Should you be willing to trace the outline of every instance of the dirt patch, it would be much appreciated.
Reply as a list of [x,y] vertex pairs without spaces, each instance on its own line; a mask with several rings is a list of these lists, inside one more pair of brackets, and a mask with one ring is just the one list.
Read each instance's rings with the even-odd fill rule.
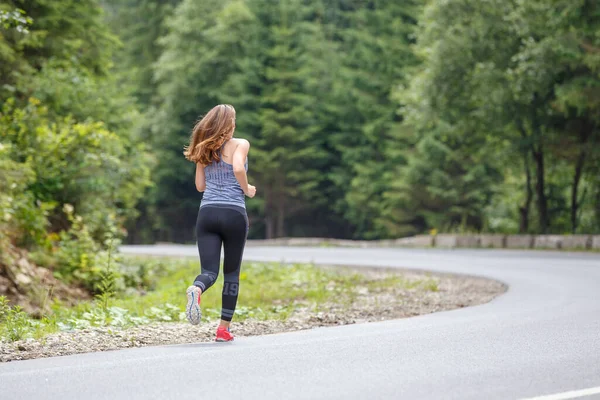
[[69,286],[55,278],[51,270],[36,265],[28,259],[28,255],[26,251],[14,248],[6,249],[0,261],[0,295],[6,296],[12,305],[20,306],[25,312],[35,317],[39,317],[50,311],[50,305],[53,301],[58,300],[67,306],[71,306],[82,300],[90,299],[91,295],[85,289],[75,286]]
[[[506,286],[499,282],[487,279],[449,275],[427,274],[371,269],[348,269],[369,276],[369,284],[354,288],[353,292],[340,303],[332,303],[315,310],[305,307],[299,307],[285,320],[247,320],[233,323],[231,331],[237,337],[252,336],[301,330],[319,327],[377,321],[402,318],[465,307],[485,303],[506,291]],[[30,339],[10,343],[0,342],[0,362],[92,352],[155,345],[180,344],[213,341],[218,321],[214,320],[195,326],[184,323],[157,323],[126,329],[104,327],[52,334],[38,340]],[[398,277],[398,285],[378,285],[383,280],[391,275]],[[421,281],[427,283],[411,287],[404,282]]]

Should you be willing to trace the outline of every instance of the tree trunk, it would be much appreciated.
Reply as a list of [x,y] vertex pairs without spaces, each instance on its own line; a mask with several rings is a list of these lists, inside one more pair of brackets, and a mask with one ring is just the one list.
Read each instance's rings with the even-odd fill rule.
[[580,131],[579,140],[580,150],[576,162],[571,195],[571,229],[573,234],[575,234],[578,224],[578,213],[581,203],[578,198],[578,190],[585,163],[587,152],[587,143],[588,139],[591,135],[591,131],[593,128],[584,123],[584,125]]
[[[531,147],[527,146],[521,149],[523,155],[526,180],[526,198],[524,204],[519,207],[520,220],[519,229],[519,233],[527,233],[529,230],[529,218],[533,196],[530,161],[529,159],[529,155]],[[517,126],[523,140],[523,144],[527,142],[528,136],[523,123],[522,119],[517,119]]]
[[265,212],[266,214],[265,219],[266,235],[266,239],[272,239],[274,236],[274,221],[271,215],[266,211]]
[[264,210],[265,216],[264,223],[265,221],[266,239],[273,239],[275,232],[275,222],[273,217],[272,196],[272,192],[269,187],[265,187],[265,205]]
[[594,210],[596,222],[596,228],[600,228],[600,185],[596,190],[596,192],[594,202]]
[[529,230],[529,217],[531,204],[533,197],[533,191],[531,185],[531,174],[529,162],[529,156],[528,152],[524,152],[524,164],[526,179],[526,196],[525,203],[519,208],[520,216],[520,220],[519,233],[527,233]]
[[578,190],[581,177],[585,160],[585,150],[583,146],[578,156],[575,168],[575,172],[573,180],[573,184],[571,194],[571,230],[574,235],[578,225],[578,220],[577,215],[580,204],[578,198]]
[[539,105],[537,93],[534,97],[531,109],[531,127],[533,134],[533,143],[531,146],[533,157],[536,167],[536,190],[539,225],[540,233],[544,234],[547,233],[549,226],[549,219],[547,205],[547,199],[545,191],[545,177],[544,154],[543,142],[544,144],[543,130],[537,113]]
[[544,156],[543,148],[541,144],[539,144],[537,149],[533,149],[533,156],[536,166],[536,191],[540,233],[544,234],[548,232],[549,222],[547,207],[547,199],[545,191],[545,179]]
[[286,237],[285,226],[285,198],[283,193],[281,193],[278,199],[277,212],[277,237]]

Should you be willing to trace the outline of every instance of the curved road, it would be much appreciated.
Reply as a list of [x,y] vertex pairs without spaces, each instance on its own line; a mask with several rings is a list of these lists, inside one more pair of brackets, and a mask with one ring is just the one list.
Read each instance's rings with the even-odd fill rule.
[[[245,260],[284,261],[409,268],[487,276],[509,284],[507,293],[484,305],[400,320],[326,328],[258,337],[239,338],[233,343],[209,343],[143,348],[0,364],[0,399],[217,399],[486,399],[516,399],[535,398],[550,400],[574,398],[600,398],[600,254],[471,250],[431,250],[247,247]],[[146,247],[125,247],[123,251],[133,253],[184,255],[197,256],[194,246],[150,246]]]

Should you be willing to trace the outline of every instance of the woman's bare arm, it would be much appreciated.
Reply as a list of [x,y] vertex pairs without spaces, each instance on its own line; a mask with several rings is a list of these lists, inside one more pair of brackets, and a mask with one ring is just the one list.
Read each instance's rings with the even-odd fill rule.
[[196,164],[195,183],[196,187],[199,192],[203,192],[206,188],[206,180],[205,176],[204,167],[202,164],[198,163]]
[[250,145],[248,141],[244,139],[238,139],[238,144],[235,150],[234,150],[232,163],[235,176],[243,191],[247,196],[250,192],[247,176],[245,168],[245,162],[249,151]]

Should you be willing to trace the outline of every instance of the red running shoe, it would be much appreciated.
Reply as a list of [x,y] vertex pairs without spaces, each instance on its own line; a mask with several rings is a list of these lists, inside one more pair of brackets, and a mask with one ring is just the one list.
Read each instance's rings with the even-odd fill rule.
[[234,340],[234,336],[230,333],[229,329],[221,326],[219,326],[217,330],[216,336],[216,340],[214,341],[221,342],[227,342],[232,341]]

